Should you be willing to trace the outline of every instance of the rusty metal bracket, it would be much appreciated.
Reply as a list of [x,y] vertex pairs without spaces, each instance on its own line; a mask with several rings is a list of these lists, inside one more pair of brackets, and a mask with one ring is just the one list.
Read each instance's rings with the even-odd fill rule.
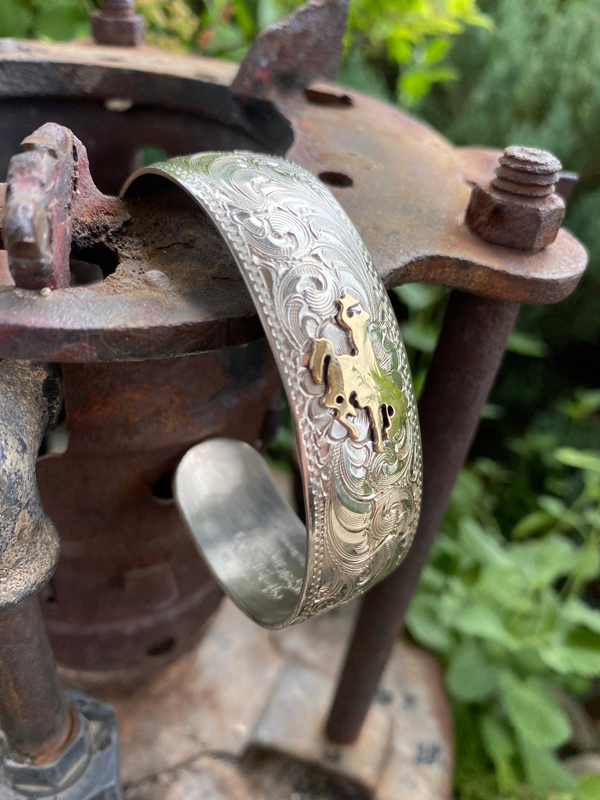
[[10,162],[6,187],[2,228],[2,238],[7,252],[9,268],[16,286],[25,289],[66,289],[71,283],[70,262],[73,222],[87,220],[90,228],[103,233],[127,219],[127,211],[118,200],[104,197],[96,188],[91,179],[86,151],[83,145],[68,129],[54,123],[47,123],[22,141],[23,153],[13,156]]
[[22,141],[23,153],[13,157],[9,166],[3,224],[3,239],[8,255],[8,263],[16,285],[28,289],[40,289],[46,286],[56,290],[68,287],[70,282],[69,262],[72,218],[70,206],[74,180],[73,135],[69,130],[54,124],[47,124]]
[[[235,64],[156,53],[150,57],[126,49],[82,47],[76,44],[0,43],[0,126],[11,124],[10,133],[21,118],[11,115],[24,97],[30,114],[49,114],[46,96],[52,96],[53,118],[76,125],[76,133],[91,145],[90,156],[94,170],[115,161],[121,141],[133,160],[141,140],[131,139],[125,121],[143,113],[145,134],[173,155],[200,149],[252,149],[282,153],[326,180],[359,231],[387,288],[410,282],[430,283],[511,302],[556,303],[574,290],[586,264],[586,251],[566,230],[560,230],[553,244],[533,254],[486,242],[471,231],[464,219],[471,189],[472,153],[459,151],[431,129],[380,101],[325,83],[310,86],[310,92],[276,97],[260,106],[233,101],[228,88],[235,75]],[[190,234],[193,211],[178,199],[176,212],[164,213],[169,191],[159,185],[146,185],[147,195],[127,196],[122,207],[115,200],[99,199],[90,214],[73,206],[74,258],[102,259],[105,280],[95,285],[56,290],[44,299],[37,292],[11,287],[9,275],[0,294],[0,355],[60,361],[100,361],[166,357],[195,353],[250,341],[263,335],[249,297],[226,253],[220,255],[215,269],[216,241],[207,228],[200,236]],[[128,98],[127,118],[104,108],[114,96]],[[163,110],[177,120],[177,132],[165,126]],[[112,216],[106,214],[101,204],[112,203]]]
[[280,22],[272,25],[258,34],[244,59],[230,88],[232,93],[243,98],[271,96],[278,93],[291,93],[303,90],[319,78],[334,80],[338,71],[342,50],[342,40],[346,27],[349,0],[310,0]]

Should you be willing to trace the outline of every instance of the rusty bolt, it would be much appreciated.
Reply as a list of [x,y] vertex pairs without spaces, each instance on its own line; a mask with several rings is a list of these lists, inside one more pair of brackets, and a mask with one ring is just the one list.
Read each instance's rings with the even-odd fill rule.
[[34,197],[27,200],[20,200],[12,207],[9,200],[8,206],[9,212],[4,228],[3,234],[7,249],[17,258],[43,260],[48,238],[48,230],[47,221]]
[[91,18],[92,31],[94,39],[97,44],[131,47],[137,46],[142,42],[144,31],[144,21],[142,17],[134,13],[134,5],[133,0],[103,0],[100,10],[92,13]]
[[489,242],[527,251],[537,251],[552,243],[556,237],[565,215],[565,202],[554,191],[561,165],[558,159],[549,152],[532,148],[513,146],[505,149],[499,160],[495,178],[487,185],[474,185],[466,215],[466,222],[477,235]]

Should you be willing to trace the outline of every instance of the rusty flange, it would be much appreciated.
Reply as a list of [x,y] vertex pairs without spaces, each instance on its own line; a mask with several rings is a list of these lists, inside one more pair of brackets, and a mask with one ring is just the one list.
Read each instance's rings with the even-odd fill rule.
[[[360,232],[387,287],[415,281],[441,285],[489,297],[528,303],[556,303],[574,290],[587,262],[584,248],[563,229],[552,245],[534,254],[484,242],[463,221],[469,198],[468,159],[430,128],[380,101],[328,84],[312,85],[308,91],[276,92],[271,101],[253,99],[244,104],[227,91],[235,73],[235,65],[212,60],[74,44],[18,43],[6,40],[0,45],[0,106],[8,147],[48,117],[69,126],[89,146],[92,169],[114,188],[135,165],[140,144],[160,144],[172,155],[196,150],[240,147],[283,154],[321,176],[331,187]],[[39,292],[6,286],[0,293],[0,356],[80,362],[168,357],[242,343],[262,335],[249,298],[229,256],[184,198],[175,199],[178,213],[165,214],[159,186],[145,186],[146,196],[124,198],[131,220],[115,231],[100,233],[101,213],[72,220],[77,259],[100,260],[107,279],[95,285],[57,290],[43,298]],[[21,117],[24,106],[29,111],[26,124]]]

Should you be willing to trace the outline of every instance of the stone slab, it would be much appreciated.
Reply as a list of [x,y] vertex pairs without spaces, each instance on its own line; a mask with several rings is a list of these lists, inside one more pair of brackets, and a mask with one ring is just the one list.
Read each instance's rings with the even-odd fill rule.
[[185,762],[203,752],[223,752],[232,756],[241,755],[284,662],[282,657],[272,645],[268,632],[252,623],[232,602],[224,601],[207,632],[196,649],[139,690],[126,695],[104,696],[116,709],[121,739],[122,777],[125,782],[136,781]]
[[450,800],[453,753],[449,708],[442,687],[442,674],[434,658],[419,648],[398,641],[359,741],[350,747],[337,747],[324,740],[323,729],[356,611],[352,604],[280,632],[264,631],[249,620],[226,599],[197,648],[150,683],[127,695],[108,697],[117,711],[122,740],[122,774],[126,789],[126,800],[315,800]]

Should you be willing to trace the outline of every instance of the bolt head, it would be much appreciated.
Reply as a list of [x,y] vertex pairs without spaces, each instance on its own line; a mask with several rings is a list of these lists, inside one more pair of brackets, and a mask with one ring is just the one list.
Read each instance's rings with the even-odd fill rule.
[[133,14],[127,17],[112,16],[102,11],[96,11],[91,14],[91,23],[93,38],[97,44],[127,47],[134,47],[140,45],[143,39],[144,31],[144,21],[141,16]]
[[488,242],[527,251],[537,251],[551,244],[556,238],[565,214],[565,204],[562,198],[555,194],[544,197],[528,197],[509,193],[496,189],[491,183],[484,186],[478,184],[473,188],[466,216],[466,221],[472,231]]

